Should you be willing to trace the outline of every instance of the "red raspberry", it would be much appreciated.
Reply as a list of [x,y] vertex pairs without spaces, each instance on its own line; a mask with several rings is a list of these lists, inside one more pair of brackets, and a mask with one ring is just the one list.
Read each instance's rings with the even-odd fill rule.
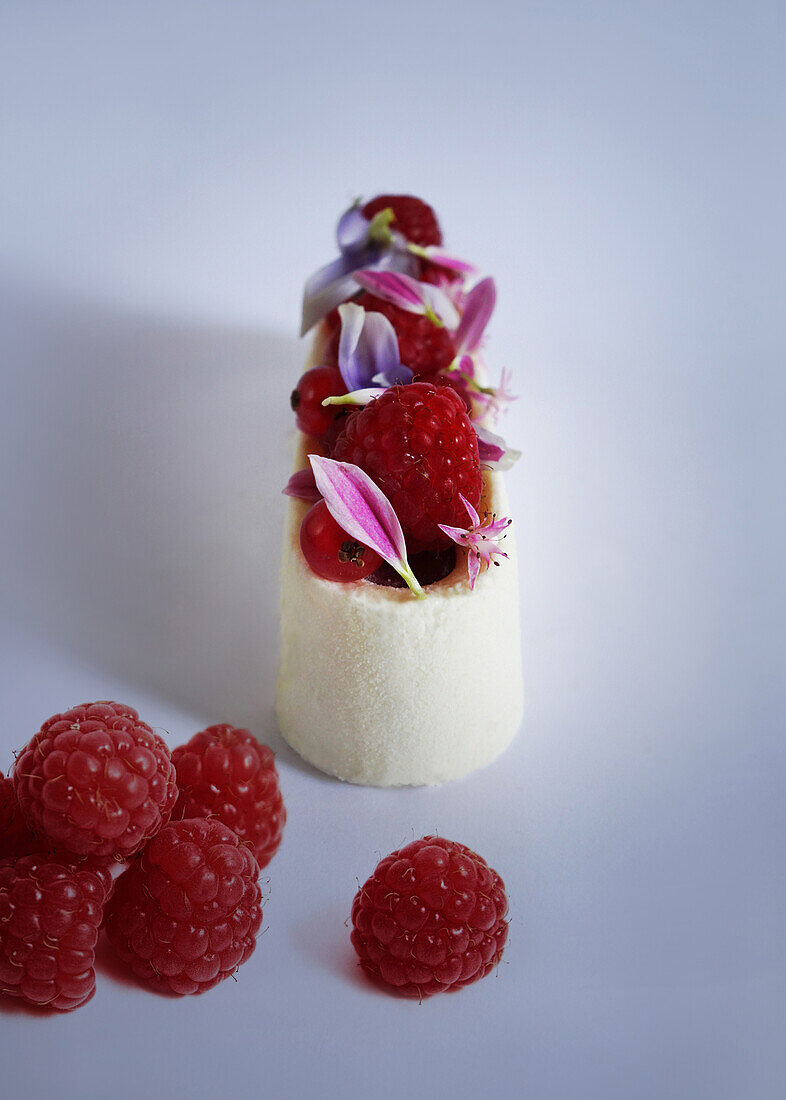
[[90,999],[95,991],[95,948],[105,900],[112,881],[107,874],[60,864],[43,855],[30,855],[0,861],[0,992],[19,997],[30,1004],[67,1011],[78,1007]]
[[436,386],[446,386],[452,388],[461,398],[467,412],[471,416],[473,409],[472,401],[466,381],[463,377],[452,372],[448,373],[429,372],[428,374],[422,374],[417,377],[417,381],[428,382]]
[[32,828],[54,846],[79,855],[88,855],[125,860],[134,855],[169,818],[177,796],[175,771],[165,742],[129,707],[111,701],[83,705],[49,719],[17,759],[14,770],[14,785],[21,809]]
[[410,550],[435,549],[451,541],[436,527],[439,523],[451,526],[467,526],[467,514],[460,493],[476,508],[480,502],[482,481],[476,433],[466,413],[462,400],[453,389],[424,383],[414,383],[392,388],[350,417],[334,448],[334,459],[354,463],[366,471],[387,495],[404,529]]
[[412,243],[424,247],[442,244],[442,234],[433,208],[417,197],[406,195],[380,195],[366,203],[362,210],[363,215],[370,220],[374,215],[387,208],[391,208],[395,215],[391,225]]
[[28,854],[36,850],[38,844],[36,836],[29,827],[20,809],[11,777],[4,777],[0,771],[0,859]]
[[262,916],[261,893],[257,881],[259,868],[253,855],[232,830],[217,820],[189,819],[166,824],[138,858],[117,880],[114,896],[108,907],[106,925],[109,938],[120,958],[129,965],[137,977],[159,991],[185,995],[205,992],[227,977],[253,953]]
[[456,990],[485,976],[499,963],[507,937],[507,901],[503,880],[480,856],[459,843],[428,835],[385,857],[355,897],[352,909],[352,942],[366,974],[405,995],[421,998],[439,992]]
[[280,789],[274,754],[270,748],[261,744],[246,730],[224,724],[212,726],[193,736],[186,744],[175,749],[172,755],[180,791],[172,819],[212,817],[228,826],[253,853],[261,869],[268,864],[278,849],[286,819],[286,811]]
[[[400,362],[416,373],[431,373],[447,368],[456,356],[455,346],[447,330],[435,324],[426,316],[409,312],[366,292],[358,301],[365,310],[382,313],[393,324],[398,340]],[[324,349],[323,360],[326,364],[335,365],[338,361],[339,328],[332,330]]]

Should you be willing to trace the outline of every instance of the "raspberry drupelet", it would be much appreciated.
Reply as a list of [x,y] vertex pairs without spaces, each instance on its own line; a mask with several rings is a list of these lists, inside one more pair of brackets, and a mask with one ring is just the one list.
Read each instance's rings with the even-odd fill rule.
[[113,898],[107,907],[106,930],[115,951],[139,979],[160,992],[184,995],[204,993],[229,976],[253,953],[262,917],[261,892],[257,882],[259,867],[252,853],[227,826],[216,820],[187,819],[170,823],[162,829],[133,864],[117,879]]
[[388,497],[401,523],[411,550],[439,549],[450,541],[436,525],[461,526],[466,520],[466,509],[460,498],[461,493],[476,508],[481,499],[482,479],[476,433],[468,417],[461,397],[450,387],[436,387],[426,382],[391,388],[348,419],[332,453],[335,460],[351,462],[366,471]]
[[487,975],[499,963],[507,937],[507,901],[503,880],[480,856],[459,843],[428,835],[385,857],[355,896],[351,916],[353,928],[351,938],[363,969],[372,979],[404,995],[421,998],[440,992],[457,990]]
[[133,708],[110,701],[83,705],[49,719],[16,760],[13,776],[16,794],[24,817],[37,834],[45,836],[52,846],[80,856],[93,856],[121,860],[132,858],[169,818],[178,795],[175,772],[166,743],[138,715]]
[[109,873],[59,863],[44,855],[29,855],[0,861],[0,992],[20,998],[32,1005],[68,1011],[78,1007],[90,999],[95,991],[95,950],[105,902],[111,888]]
[[269,863],[280,846],[286,815],[273,751],[254,738],[249,731],[220,723],[195,734],[187,743],[173,750],[172,759],[176,769],[180,793],[172,819],[212,817],[229,827],[253,853],[261,869]]

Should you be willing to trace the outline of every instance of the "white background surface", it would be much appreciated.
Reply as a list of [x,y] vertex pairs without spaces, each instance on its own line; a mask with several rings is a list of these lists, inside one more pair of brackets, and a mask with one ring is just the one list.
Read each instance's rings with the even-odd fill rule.
[[[201,998],[168,1001],[137,988],[103,952],[95,1000],[69,1017],[44,1018],[7,1000],[1,1003],[2,1092],[9,1097],[446,1096],[774,1098],[783,1094],[782,571],[783,249],[783,18],[776,5],[400,3],[393,7],[348,4],[5,4],[0,7],[0,278],[3,631],[0,635],[1,768],[50,714],[87,699],[127,700],[174,745],[216,719],[246,723],[277,751],[289,816],[283,847],[270,867],[265,936],[239,976]],[[308,769],[279,740],[271,714],[277,652],[278,549],[290,419],[285,401],[305,352],[295,339],[302,279],[333,255],[332,226],[349,198],[384,190],[420,192],[438,208],[449,243],[497,277],[501,300],[491,330],[490,362],[512,367],[520,395],[504,431],[525,453],[509,481],[519,534],[527,712],[520,736],[502,760],[481,774],[436,790],[377,791],[343,786]],[[497,977],[418,1007],[366,986],[354,964],[345,923],[355,889],[383,853],[433,830],[476,847],[505,877],[511,901],[511,939]]]

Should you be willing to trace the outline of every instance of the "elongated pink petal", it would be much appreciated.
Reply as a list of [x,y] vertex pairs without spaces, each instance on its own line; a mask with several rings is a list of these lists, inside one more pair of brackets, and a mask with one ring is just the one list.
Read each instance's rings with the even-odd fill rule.
[[392,271],[380,271],[362,270],[354,273],[354,277],[360,286],[374,294],[393,304],[409,310],[414,307],[419,313],[424,305],[422,296],[415,288],[418,284],[416,280]]
[[410,242],[408,248],[414,254],[448,270],[461,274],[473,273],[477,270],[474,265],[448,252],[439,246],[418,246]]
[[428,316],[452,330],[459,324],[460,318],[456,307],[444,290],[432,284],[422,282],[404,273],[391,271],[365,270],[357,270],[353,276],[359,285],[377,296],[407,311]]
[[321,499],[321,494],[316,484],[313,470],[309,467],[294,473],[290,478],[282,493],[296,499],[302,500],[310,503],[314,503]]
[[493,312],[496,301],[496,288],[493,278],[487,277],[478,283],[467,295],[460,323],[454,336],[458,354],[473,353],[480,344],[484,331]]
[[356,465],[314,455],[308,455],[317,487],[322,494],[333,518],[349,535],[373,549],[399,573],[417,597],[426,594],[415,577],[407,560],[405,540],[398,517],[386,496],[365,472]]

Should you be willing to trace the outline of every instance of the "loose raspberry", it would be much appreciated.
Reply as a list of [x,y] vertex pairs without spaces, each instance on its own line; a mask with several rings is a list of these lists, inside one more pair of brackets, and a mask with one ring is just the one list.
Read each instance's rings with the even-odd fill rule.
[[251,852],[228,827],[216,820],[187,819],[167,824],[132,865],[118,878],[114,896],[107,909],[106,927],[110,941],[121,959],[128,964],[137,977],[158,991],[183,995],[204,993],[232,974],[253,953],[262,916],[260,888],[257,883],[259,867]]
[[433,208],[417,197],[406,195],[380,195],[366,203],[362,210],[364,216],[370,220],[378,213],[387,208],[392,209],[394,216],[391,226],[414,244],[424,247],[442,244],[442,234]]
[[458,494],[463,494],[475,508],[480,503],[482,480],[476,434],[458,394],[449,387],[436,387],[427,383],[415,383],[392,388],[350,417],[335,446],[334,459],[353,463],[365,470],[387,495],[403,527],[410,550],[437,549],[450,541],[436,525],[460,526],[466,522],[466,509]]
[[31,855],[0,861],[0,992],[21,998],[29,1004],[67,1011],[79,1007],[91,998],[95,990],[95,949],[105,901],[111,881],[106,875],[53,862],[47,856]]
[[39,847],[38,839],[28,825],[19,805],[13,786],[11,777],[4,777],[0,771],[0,859],[29,854]]
[[124,860],[134,855],[168,820],[177,797],[175,769],[164,741],[129,707],[111,701],[83,705],[49,719],[17,759],[14,770],[14,786],[21,809],[31,827],[56,847],[72,853]]
[[[423,315],[409,312],[366,292],[358,301],[365,310],[382,313],[392,324],[398,339],[400,361],[416,374],[431,373],[444,369],[452,363],[456,355],[455,346],[447,330]],[[338,361],[340,327],[331,329],[323,353],[323,362],[334,366]]]
[[353,928],[351,939],[366,974],[404,995],[420,998],[441,992],[456,990],[487,975],[499,963],[507,937],[507,901],[503,880],[480,856],[459,843],[428,835],[385,857],[355,896],[351,915]]
[[321,402],[326,398],[346,393],[346,387],[338,368],[324,366],[310,369],[301,377],[296,388],[291,394],[290,405],[295,413],[298,426],[305,434],[319,437],[328,432],[340,409],[330,406],[324,407]]
[[247,730],[221,723],[196,734],[186,744],[174,749],[172,756],[180,792],[173,814],[174,821],[184,818],[214,818],[228,826],[253,853],[261,869],[268,864],[278,849],[286,819],[286,811],[280,789],[274,754],[270,748],[259,743]]

